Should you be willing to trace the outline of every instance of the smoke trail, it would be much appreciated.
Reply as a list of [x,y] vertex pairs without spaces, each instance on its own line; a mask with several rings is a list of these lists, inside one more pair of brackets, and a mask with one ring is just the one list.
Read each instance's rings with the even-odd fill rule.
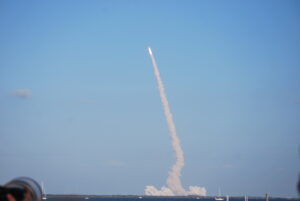
[[151,58],[152,64],[153,64],[154,74],[156,78],[160,96],[163,108],[172,142],[172,145],[175,152],[176,160],[175,164],[172,166],[167,179],[167,187],[162,187],[161,191],[152,186],[146,186],[145,193],[147,195],[191,195],[189,194],[206,195],[206,190],[207,189],[195,186],[190,186],[187,192],[182,186],[180,178],[181,174],[181,170],[184,165],[184,156],[183,151],[181,147],[179,138],[177,137],[175,124],[173,120],[172,114],[170,110],[169,104],[167,99],[162,80],[161,80],[159,71],[155,60],[150,47],[148,47],[149,54]]
[[176,194],[184,194],[184,190],[181,184],[180,177],[181,173],[180,173],[182,168],[184,165],[184,157],[182,149],[180,145],[180,143],[179,139],[176,134],[176,128],[173,119],[172,114],[170,110],[168,101],[165,93],[164,86],[160,77],[160,74],[155,60],[151,50],[149,46],[148,50],[152,61],[154,72],[156,78],[160,96],[163,107],[164,113],[167,121],[170,137],[171,135],[172,145],[175,152],[176,159],[176,163],[172,166],[167,179],[167,184],[170,189]]

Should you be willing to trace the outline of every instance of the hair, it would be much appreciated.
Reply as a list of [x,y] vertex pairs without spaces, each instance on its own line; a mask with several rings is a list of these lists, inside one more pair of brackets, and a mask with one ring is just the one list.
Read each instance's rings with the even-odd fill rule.
[[25,190],[20,188],[9,188],[1,186],[0,187],[0,200],[3,201],[8,201],[7,196],[9,194],[13,196],[17,201],[23,201],[25,196]]

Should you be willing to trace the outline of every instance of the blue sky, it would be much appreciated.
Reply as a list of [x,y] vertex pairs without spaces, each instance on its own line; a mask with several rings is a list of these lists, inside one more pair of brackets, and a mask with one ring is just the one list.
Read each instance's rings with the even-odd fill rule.
[[0,1],[0,155],[1,163],[0,180],[2,184],[15,177],[25,175],[44,182],[47,193],[139,194],[143,194],[145,185],[164,186],[169,168],[175,160],[161,106],[150,59],[147,53],[147,46],[151,46],[159,66],[184,152],[186,163],[182,173],[183,186],[197,185],[206,187],[209,195],[217,194],[219,186],[223,194],[236,195],[263,195],[267,192],[274,196],[297,196],[296,185],[299,173],[300,111],[300,5],[298,1],[182,1],[115,1],[63,1],[54,0],[50,1]]

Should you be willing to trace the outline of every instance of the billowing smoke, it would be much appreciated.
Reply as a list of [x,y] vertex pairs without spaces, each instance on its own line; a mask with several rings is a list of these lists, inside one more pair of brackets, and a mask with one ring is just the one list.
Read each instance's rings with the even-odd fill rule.
[[206,189],[201,187],[194,186],[190,186],[188,191],[183,188],[181,182],[180,178],[181,174],[181,170],[184,165],[184,156],[183,151],[180,144],[180,141],[176,133],[176,129],[170,109],[169,104],[165,92],[163,83],[160,77],[160,74],[155,60],[150,47],[149,46],[148,50],[152,61],[154,72],[156,78],[160,96],[163,107],[163,110],[167,121],[169,132],[172,142],[172,146],[175,152],[176,160],[175,164],[172,166],[167,179],[167,187],[163,186],[160,190],[155,188],[154,186],[146,186],[145,193],[147,195],[202,195],[206,195]]
[[194,195],[205,196],[207,192],[205,188],[196,186],[189,186],[189,190],[184,190],[184,193],[182,194],[177,194],[173,192],[170,188],[164,186],[160,189],[156,189],[154,186],[148,185],[150,186],[146,186],[145,190],[145,194],[147,195],[160,196],[167,196],[184,195]]
[[14,96],[20,98],[25,99],[30,97],[32,93],[30,89],[19,89],[15,91],[11,94]]

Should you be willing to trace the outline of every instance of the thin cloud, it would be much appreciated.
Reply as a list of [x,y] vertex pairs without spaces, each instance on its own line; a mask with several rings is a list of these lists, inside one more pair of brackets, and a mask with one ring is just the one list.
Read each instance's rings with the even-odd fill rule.
[[31,97],[31,96],[32,93],[30,89],[19,89],[15,91],[12,93],[13,96],[24,99]]
[[90,98],[83,98],[78,101],[81,103],[88,103],[89,104],[97,102],[96,101],[96,99]]
[[116,166],[119,167],[124,166],[126,165],[122,162],[117,160],[111,160],[106,163],[110,166]]
[[232,169],[237,167],[232,164],[224,164],[222,167],[222,168],[227,169]]

